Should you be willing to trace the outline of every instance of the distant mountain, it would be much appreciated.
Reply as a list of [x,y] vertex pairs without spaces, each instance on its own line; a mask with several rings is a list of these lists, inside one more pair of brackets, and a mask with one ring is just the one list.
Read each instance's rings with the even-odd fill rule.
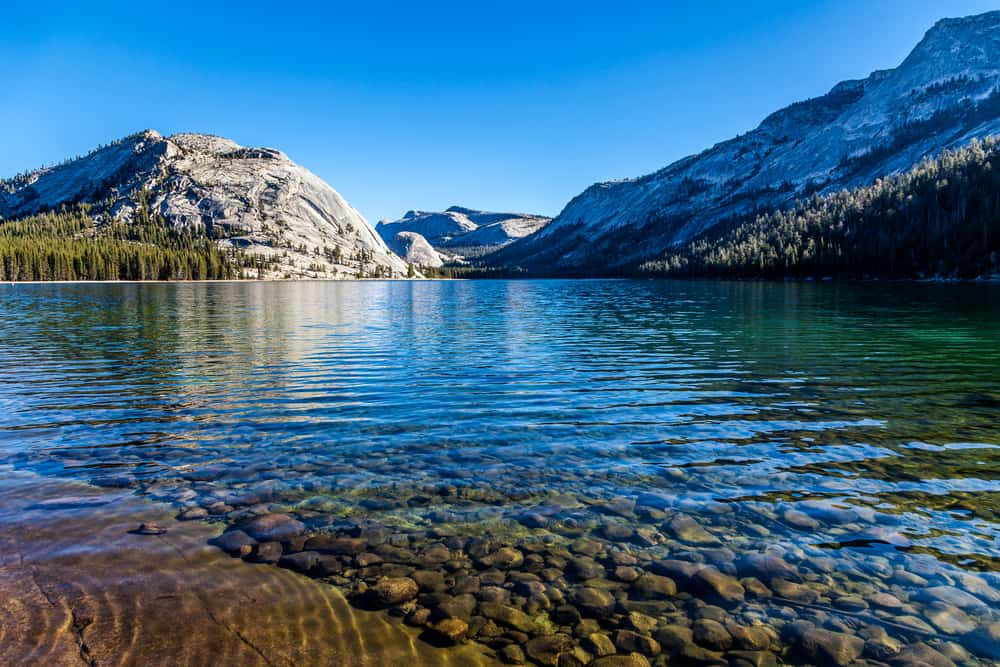
[[395,234],[387,243],[392,250],[409,264],[420,267],[429,267],[438,268],[444,264],[444,259],[422,235],[415,232],[402,231]]
[[792,105],[769,116],[756,129],[641,178],[596,184],[572,200],[549,225],[489,257],[490,265],[522,267],[541,272],[579,275],[634,272],[641,263],[663,257],[718,227],[754,219],[759,213],[788,208],[801,198],[867,185],[885,176],[904,172],[925,158],[1000,132],[1000,11],[938,22],[898,68],[874,72],[865,79],[840,82],[824,96]]
[[140,210],[189,235],[213,239],[222,250],[230,249],[258,261],[244,263],[260,267],[251,277],[324,277],[335,278],[407,276],[408,264],[393,254],[364,218],[325,182],[278,151],[270,148],[246,148],[224,138],[201,134],[179,134],[167,137],[149,130],[124,138],[81,157],[54,167],[40,169],[0,182],[0,218],[11,220],[84,203],[97,224],[93,233],[99,235],[106,224],[132,222]]
[[457,206],[453,206],[442,212],[409,211],[399,220],[393,222],[381,221],[375,228],[390,247],[394,247],[396,236],[401,233],[418,234],[437,251],[442,261],[456,257],[485,255],[496,251],[544,227],[552,219],[542,216],[517,213],[500,213],[480,211]]

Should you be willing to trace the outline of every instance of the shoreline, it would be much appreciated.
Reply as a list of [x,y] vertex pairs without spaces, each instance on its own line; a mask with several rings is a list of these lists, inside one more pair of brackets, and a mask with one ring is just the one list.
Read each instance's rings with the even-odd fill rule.
[[368,283],[389,282],[412,283],[443,282],[510,281],[630,281],[695,282],[785,284],[789,283],[830,284],[861,283],[946,284],[1000,284],[1000,274],[967,279],[935,278],[838,278],[834,277],[774,278],[668,277],[559,277],[555,276],[467,278],[373,278],[367,279],[347,278],[343,279],[329,278],[278,279],[272,280],[246,279],[192,280],[63,280],[41,281],[1,281],[0,286],[13,287],[20,285],[75,285],[98,284],[102,285],[131,284],[181,285],[186,284],[288,284],[311,283]]
[[[210,655],[220,664],[263,665],[340,665],[351,666],[492,664],[473,644],[442,650],[417,639],[417,631],[386,615],[355,609],[335,587],[271,565],[254,565],[229,556],[206,541],[217,534],[219,525],[198,521],[180,522],[168,507],[126,492],[1,468],[0,481],[0,664],[13,665],[141,664],[146,665],[198,664]],[[152,522],[167,529],[164,535],[137,535],[132,532],[139,524]]]

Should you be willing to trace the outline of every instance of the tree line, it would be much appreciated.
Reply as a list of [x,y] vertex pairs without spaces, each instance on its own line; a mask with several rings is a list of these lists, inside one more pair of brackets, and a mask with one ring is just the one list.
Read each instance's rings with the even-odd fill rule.
[[145,198],[141,200],[132,222],[127,223],[114,220],[97,224],[85,205],[10,221],[0,221],[0,281],[91,280],[171,280],[226,279],[240,277],[245,260],[237,251],[220,249],[213,240],[169,225],[161,216],[150,213]]
[[809,198],[788,209],[728,223],[655,260],[643,263],[638,269],[643,275],[743,277],[753,278],[798,277],[971,278],[1000,272],[1000,142],[994,137],[925,160],[906,173],[877,180],[872,185]]

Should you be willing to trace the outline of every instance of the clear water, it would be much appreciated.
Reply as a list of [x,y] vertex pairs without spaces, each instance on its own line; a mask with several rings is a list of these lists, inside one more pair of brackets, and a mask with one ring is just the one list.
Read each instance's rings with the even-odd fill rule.
[[[897,631],[903,645],[923,640],[953,658],[979,646],[928,621],[918,589],[937,584],[979,591],[985,607],[964,609],[977,629],[1000,619],[1000,288],[991,285],[738,283],[597,281],[480,281],[476,282],[117,285],[20,285],[0,288],[0,463],[122,487],[187,506],[209,506],[213,520],[237,524],[263,505],[291,513],[314,531],[339,531],[349,522],[376,522],[408,537],[414,550],[440,536],[494,534],[512,544],[542,544],[557,550],[584,536],[652,558],[706,561],[742,576],[741,557],[778,551],[808,582],[822,584],[819,605],[835,609],[838,597],[891,592],[933,631]],[[669,522],[679,515],[692,516],[716,541],[684,539]],[[602,537],[613,523],[653,529],[652,540]],[[903,584],[893,571],[918,572],[925,584]],[[868,607],[869,620],[903,614]],[[779,623],[783,613],[760,603]]]

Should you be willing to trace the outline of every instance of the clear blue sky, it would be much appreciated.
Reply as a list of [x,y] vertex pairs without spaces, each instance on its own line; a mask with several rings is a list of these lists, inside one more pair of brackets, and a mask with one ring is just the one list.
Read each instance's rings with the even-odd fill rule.
[[972,0],[896,0],[637,2],[353,2],[347,3],[259,2],[64,2],[5,0],[0,21],[0,56],[5,65],[0,83],[0,175],[8,175],[90,150],[95,145],[150,126],[165,134],[189,130],[223,135],[245,144],[278,147],[328,181],[372,221],[397,217],[410,208],[439,209],[452,205],[556,214],[568,200],[594,181],[641,175],[753,127],[769,113],[790,102],[824,93],[840,79],[864,77],[872,69],[896,66],[937,18],[988,11],[1000,3]]

